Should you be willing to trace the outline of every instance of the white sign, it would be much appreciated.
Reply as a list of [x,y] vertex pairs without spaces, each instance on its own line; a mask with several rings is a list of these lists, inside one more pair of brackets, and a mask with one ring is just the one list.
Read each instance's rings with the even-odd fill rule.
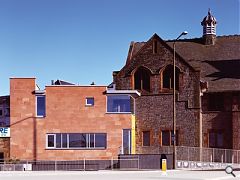
[[6,127],[0,127],[0,137],[10,137],[10,128]]

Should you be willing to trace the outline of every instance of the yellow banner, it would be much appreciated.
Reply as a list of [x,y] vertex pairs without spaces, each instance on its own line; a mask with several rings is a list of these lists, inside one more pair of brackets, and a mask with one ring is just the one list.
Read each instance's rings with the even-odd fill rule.
[[135,134],[136,136],[135,131],[135,126],[136,122],[135,115],[132,115],[131,118],[131,154],[136,154],[136,143]]

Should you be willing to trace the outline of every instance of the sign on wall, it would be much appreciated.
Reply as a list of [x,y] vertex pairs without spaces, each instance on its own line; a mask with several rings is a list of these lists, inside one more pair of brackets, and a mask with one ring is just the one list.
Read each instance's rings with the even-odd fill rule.
[[10,128],[8,127],[0,127],[0,137],[10,137]]

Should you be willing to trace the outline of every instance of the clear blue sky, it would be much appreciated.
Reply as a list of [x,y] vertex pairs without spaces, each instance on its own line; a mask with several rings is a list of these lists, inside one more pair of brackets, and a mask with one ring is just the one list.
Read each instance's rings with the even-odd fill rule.
[[212,13],[216,17],[218,22],[217,29],[217,35],[222,35],[239,34],[239,0],[126,0],[16,0],[0,0],[0,95],[5,95],[9,94],[9,77],[36,77],[39,85],[43,89],[45,85],[50,84],[51,80],[61,79],[80,84],[90,84],[93,80],[96,84],[103,85],[107,85],[112,82],[112,71],[121,69],[125,62],[130,41],[147,41],[155,32],[164,39],[174,39],[184,30],[189,31],[187,38],[202,37],[202,30],[201,21],[207,14],[208,8],[211,8]]

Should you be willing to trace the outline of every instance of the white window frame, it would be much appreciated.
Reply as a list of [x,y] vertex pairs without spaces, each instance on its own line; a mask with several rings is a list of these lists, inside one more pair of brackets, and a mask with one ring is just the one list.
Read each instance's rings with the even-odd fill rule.
[[[105,97],[106,101],[106,114],[133,114],[133,113],[131,110],[131,99],[133,99],[134,100],[133,104],[134,102],[134,108],[133,106],[134,110],[135,111],[135,99],[130,95],[121,94],[115,95],[117,94],[113,95],[106,95],[106,99]],[[129,96],[130,98],[130,112],[116,112],[112,111],[114,112],[109,112],[108,109],[108,97],[110,96]],[[135,113],[134,111],[134,115]]]
[[[46,96],[44,95],[36,95],[36,100],[34,101],[36,101],[35,105],[35,109],[36,117],[44,118],[46,115]],[[42,115],[38,115],[37,112],[38,105],[37,104],[37,98],[39,97],[45,97],[45,115],[44,116]]]
[[[56,135],[59,133],[48,133],[50,134],[46,134],[46,149],[63,149],[68,150],[69,148],[69,150],[74,149],[80,149],[85,150],[89,149],[98,150],[103,149],[107,149],[107,133],[78,133],[81,134],[86,134],[86,147],[75,147],[77,148],[71,147],[70,149],[69,145],[69,134],[71,133],[66,133],[67,135],[67,147],[62,147],[62,134],[64,133],[60,133],[61,135],[61,147],[59,148],[56,147]],[[106,147],[97,147],[96,149],[96,134],[105,134],[106,136]],[[54,138],[54,145],[53,147],[49,147],[48,144],[48,140],[49,136],[53,136]],[[93,135],[94,139],[94,147],[90,147],[91,141],[91,134]]]
[[129,149],[128,149],[130,153],[131,155],[132,153],[132,141],[131,143],[132,140],[131,138],[132,136],[131,132],[132,134],[131,129],[122,129],[122,141],[121,154],[124,154],[124,130],[128,130],[128,138],[129,144],[128,142]]
[[[85,101],[85,105],[88,106],[94,106],[95,102],[95,101],[94,97],[86,97]],[[93,99],[93,104],[88,104],[87,100],[88,102],[88,99]]]
[[[46,134],[46,149],[55,149],[56,147],[56,134]],[[54,146],[53,147],[49,147],[48,144],[48,137],[50,136],[54,136]]]

